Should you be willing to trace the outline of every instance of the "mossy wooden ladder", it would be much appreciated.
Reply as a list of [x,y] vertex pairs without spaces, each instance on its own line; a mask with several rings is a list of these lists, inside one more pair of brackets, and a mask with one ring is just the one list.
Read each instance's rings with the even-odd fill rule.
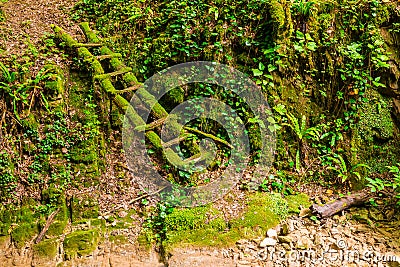
[[[199,160],[207,155],[199,153],[187,160],[183,160],[169,147],[191,136],[198,134],[230,147],[232,146],[226,141],[211,134],[205,133],[199,130],[187,127],[183,127],[185,133],[178,138],[164,143],[155,131],[157,127],[163,124],[169,113],[157,102],[156,98],[143,88],[141,83],[138,82],[131,68],[127,67],[121,59],[121,54],[115,53],[105,45],[103,43],[102,39],[97,36],[93,30],[91,30],[87,22],[82,22],[80,26],[86,38],[88,43],[79,43],[70,35],[58,26],[52,25],[52,28],[57,38],[64,43],[69,49],[76,50],[77,55],[87,64],[91,71],[93,78],[93,82],[98,84],[103,92],[107,94],[121,111],[125,114],[137,131],[145,131],[145,136],[157,150],[162,150],[163,146],[165,147],[164,152],[169,160],[179,165],[184,164],[190,160],[195,159]],[[141,103],[134,103],[138,105],[143,104],[148,107],[152,107],[151,112],[157,120],[147,124],[144,121],[136,112],[129,102],[122,96],[123,92],[136,91]],[[121,90],[117,90],[113,84],[112,77],[121,76],[125,88]],[[108,59],[108,68],[113,72],[105,73],[102,63],[105,64],[107,58]],[[96,56],[91,53],[89,49],[97,48],[101,55]]]

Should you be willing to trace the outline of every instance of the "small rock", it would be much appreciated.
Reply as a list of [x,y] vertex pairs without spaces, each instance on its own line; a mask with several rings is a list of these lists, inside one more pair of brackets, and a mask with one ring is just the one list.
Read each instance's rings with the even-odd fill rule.
[[267,238],[264,239],[259,245],[259,247],[263,248],[269,246],[274,246],[278,243],[277,242],[275,239],[267,237]]
[[267,232],[267,236],[271,238],[275,238],[276,239],[278,235],[277,236],[277,231],[273,229],[269,229]]
[[293,241],[291,237],[287,236],[278,236],[278,239],[280,243],[287,243],[289,244]]
[[304,217],[308,216],[312,214],[311,210],[308,208],[304,208],[306,209],[301,209],[299,215],[300,217]]
[[246,260],[242,260],[238,262],[238,265],[251,265],[251,262],[250,262]]
[[300,237],[297,243],[296,248],[299,249],[307,249],[309,248],[309,244],[311,243],[307,238],[301,237]]
[[249,240],[243,239],[241,239],[235,242],[237,243],[235,244],[239,245],[243,245],[249,242],[247,241]]
[[127,216],[129,214],[125,211],[123,210],[119,212],[118,215],[120,218],[123,218]]
[[287,223],[283,223],[280,228],[280,235],[284,236],[288,234],[289,232],[289,228]]

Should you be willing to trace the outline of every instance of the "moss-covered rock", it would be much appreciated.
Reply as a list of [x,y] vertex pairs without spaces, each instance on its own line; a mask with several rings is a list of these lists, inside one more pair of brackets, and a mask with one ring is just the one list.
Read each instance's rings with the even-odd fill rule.
[[97,200],[93,198],[89,197],[74,197],[72,201],[72,208],[71,206],[72,214],[72,220],[73,222],[77,221],[81,219],[85,219],[98,218],[99,214],[99,208]]
[[[393,102],[390,98],[384,97],[374,90],[370,89],[366,93],[367,102],[360,108],[358,125],[355,127],[351,141],[351,148],[348,152],[353,154],[347,157],[352,160],[352,165],[359,163],[365,163],[371,168],[369,172],[376,173],[382,173],[386,171],[386,166],[393,165],[400,160],[400,157],[397,146],[399,141],[399,137],[396,133],[396,126],[391,114],[391,110]],[[355,181],[356,188],[362,187],[364,182],[365,181]]]
[[83,256],[88,255],[93,252],[96,248],[99,240],[99,234],[98,230],[93,229],[86,231],[77,231],[70,234],[66,236],[63,243],[64,247],[65,258],[69,260],[77,257],[78,256]]
[[22,248],[28,241],[32,240],[34,236],[38,233],[38,228],[36,223],[21,223],[17,228],[13,229],[11,233],[11,237],[13,242],[17,248]]
[[0,236],[8,236],[9,234],[9,230],[11,225],[10,223],[6,223],[0,222]]
[[56,257],[57,256],[59,243],[58,239],[47,239],[49,240],[44,240],[37,244],[34,244],[32,248],[33,249],[34,257],[47,258],[52,259]]
[[301,193],[299,194],[286,196],[285,199],[287,201],[288,205],[288,209],[289,213],[298,213],[300,212],[300,208],[306,208],[310,207],[312,203],[311,202],[309,196],[303,193]]

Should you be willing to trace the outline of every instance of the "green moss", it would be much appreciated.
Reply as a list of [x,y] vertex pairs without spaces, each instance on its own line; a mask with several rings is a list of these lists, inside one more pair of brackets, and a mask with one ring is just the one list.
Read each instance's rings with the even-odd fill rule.
[[116,93],[116,90],[111,81],[108,77],[107,79],[100,79],[99,82],[104,91],[104,92],[114,94]]
[[98,230],[93,229],[86,231],[77,231],[70,234],[66,236],[64,242],[63,241],[65,255],[66,259],[72,259],[78,256],[83,256],[88,255],[96,249],[99,239],[99,234]]
[[32,248],[33,250],[34,255],[36,255],[39,257],[43,257],[47,258],[52,259],[56,257],[58,252],[58,240],[56,239],[47,239],[49,240],[44,240],[37,244],[34,244]]
[[173,108],[184,101],[185,92],[182,88],[178,87],[169,91],[166,96],[167,97],[165,103],[171,108]]
[[37,131],[39,124],[36,119],[33,113],[30,113],[29,116],[28,116],[22,120],[21,121],[21,122],[24,127],[24,128],[29,129],[35,131]]
[[99,215],[99,208],[97,200],[91,197],[84,197],[82,198],[73,198],[72,203],[72,222],[77,221],[81,219],[88,219],[95,218],[97,219]]
[[391,117],[390,111],[392,106],[391,99],[384,99],[377,91],[368,90],[366,97],[370,100],[364,104],[360,111],[360,120],[358,124],[358,131],[362,139],[368,142],[373,142],[375,138],[385,140],[393,138],[394,130],[394,124]]
[[83,141],[79,146],[72,147],[74,148],[70,150],[70,155],[72,160],[77,163],[83,163],[88,164],[92,163],[96,161],[98,157],[97,150],[97,144],[91,139]]
[[208,217],[213,216],[223,216],[220,212],[209,206],[204,207],[198,207],[190,209],[177,209],[167,216],[165,220],[165,226],[167,230],[172,231],[192,230],[204,228]]
[[[367,164],[371,169],[368,171],[375,173],[382,173],[387,171],[386,166],[394,164],[400,160],[400,156],[398,152],[398,137],[395,133],[395,124],[391,116],[392,102],[390,98],[384,97],[374,90],[370,89],[366,92],[365,97],[369,100],[360,108],[359,117],[359,121],[357,125],[354,129],[353,135],[351,140],[348,158],[352,160],[352,164],[363,163]],[[358,187],[362,186],[364,182],[362,181],[354,181],[353,183]]]
[[137,241],[139,245],[140,248],[147,250],[147,251],[151,249],[152,245],[152,234],[149,234],[151,233],[144,231],[143,228],[137,239]]
[[153,144],[155,148],[160,150],[162,149],[161,140],[159,136],[153,131],[149,131],[145,134],[148,140],[149,140],[151,144]]
[[249,198],[248,205],[246,212],[240,217],[236,219],[231,222],[232,228],[236,228],[240,230],[246,236],[254,237],[254,236],[264,232],[278,224],[280,220],[285,218],[288,214],[289,210],[287,202],[278,194],[257,193]]
[[62,234],[68,222],[69,218],[69,213],[68,208],[66,202],[65,195],[63,191],[53,187],[48,188],[42,191],[42,205],[49,205],[59,210],[57,214],[55,215],[53,223],[50,225],[48,230],[45,234],[52,236],[58,236]]
[[92,55],[88,49],[84,47],[80,47],[78,50],[78,56],[83,58],[85,62],[87,62],[89,65],[91,69],[93,75],[100,75],[104,74],[104,70],[102,67],[101,63]]
[[308,208],[312,204],[309,198],[309,196],[303,193],[299,194],[286,196],[285,199],[287,201],[288,205],[288,212],[291,213],[291,212],[295,213],[299,213],[300,211],[300,206],[304,208]]
[[115,243],[113,244],[119,245],[127,243],[128,241],[127,237],[123,235],[111,235],[109,238],[110,242]]
[[55,33],[57,38],[61,39],[67,46],[71,48],[75,45],[79,43],[73,39],[71,35],[68,34],[61,28],[52,24],[51,27]]
[[8,241],[9,243],[9,236],[0,236],[0,247],[4,247],[4,246]]
[[154,96],[147,91],[143,88],[139,88],[136,93],[140,96],[141,100],[149,107],[152,107],[152,110],[156,117],[157,116],[159,118],[164,118],[168,116],[168,114],[164,108],[158,103]]
[[65,228],[68,222],[69,221],[58,221],[56,220],[50,225],[46,233],[46,235],[53,236],[58,236],[62,234],[63,234]]
[[288,215],[289,211],[295,207],[300,203],[305,204],[307,200],[306,196],[300,195],[289,200],[290,205],[278,194],[258,193],[248,197],[247,208],[239,217],[228,222],[226,222],[222,213],[211,206],[199,207],[188,209],[177,209],[167,216],[165,220],[166,234],[166,239],[163,244],[167,251],[175,247],[183,247],[187,246],[202,247],[226,247],[231,246],[238,240],[244,238],[254,238],[260,236],[264,236],[267,230],[277,225],[280,221]]
[[17,248],[22,248],[25,244],[25,243],[29,241],[38,233],[38,229],[36,223],[23,223],[16,228],[11,232],[11,236],[12,240]]
[[57,106],[62,100],[64,92],[64,76],[63,72],[60,67],[59,67],[55,65],[47,65],[44,67],[48,73],[51,73],[48,81],[45,82],[46,95],[49,96],[51,101],[48,103],[52,106]]
[[7,236],[9,235],[8,231],[9,231],[11,225],[10,223],[6,223],[0,222],[0,237],[3,236]]
[[272,0],[268,2],[268,3],[270,10],[271,21],[273,21],[274,29],[275,34],[277,38],[289,38],[293,31],[293,25],[291,19],[291,15],[290,8],[286,0],[280,1],[276,0]]

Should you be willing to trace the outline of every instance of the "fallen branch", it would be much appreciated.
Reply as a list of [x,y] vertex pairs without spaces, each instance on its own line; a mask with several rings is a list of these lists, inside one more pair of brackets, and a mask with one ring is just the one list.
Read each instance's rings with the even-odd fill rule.
[[[156,191],[149,194],[149,193],[144,194],[136,198],[129,201],[127,205],[130,205],[137,201],[142,199],[156,194],[160,192],[166,188],[167,187],[162,187]],[[121,205],[117,207],[116,207],[113,209],[108,211],[101,215],[103,217],[120,209],[124,208],[125,205]]]
[[356,192],[350,195],[342,197],[334,201],[335,202],[328,203],[322,206],[317,204],[313,204],[310,208],[311,213],[321,219],[324,218],[329,217],[336,214],[341,211],[349,208],[353,206],[359,206],[365,204],[373,195],[368,188]]
[[52,212],[48,218],[45,225],[42,230],[38,236],[35,241],[35,244],[38,244],[43,238],[48,229],[52,223],[56,214],[58,213],[60,209],[58,208],[57,210]]

